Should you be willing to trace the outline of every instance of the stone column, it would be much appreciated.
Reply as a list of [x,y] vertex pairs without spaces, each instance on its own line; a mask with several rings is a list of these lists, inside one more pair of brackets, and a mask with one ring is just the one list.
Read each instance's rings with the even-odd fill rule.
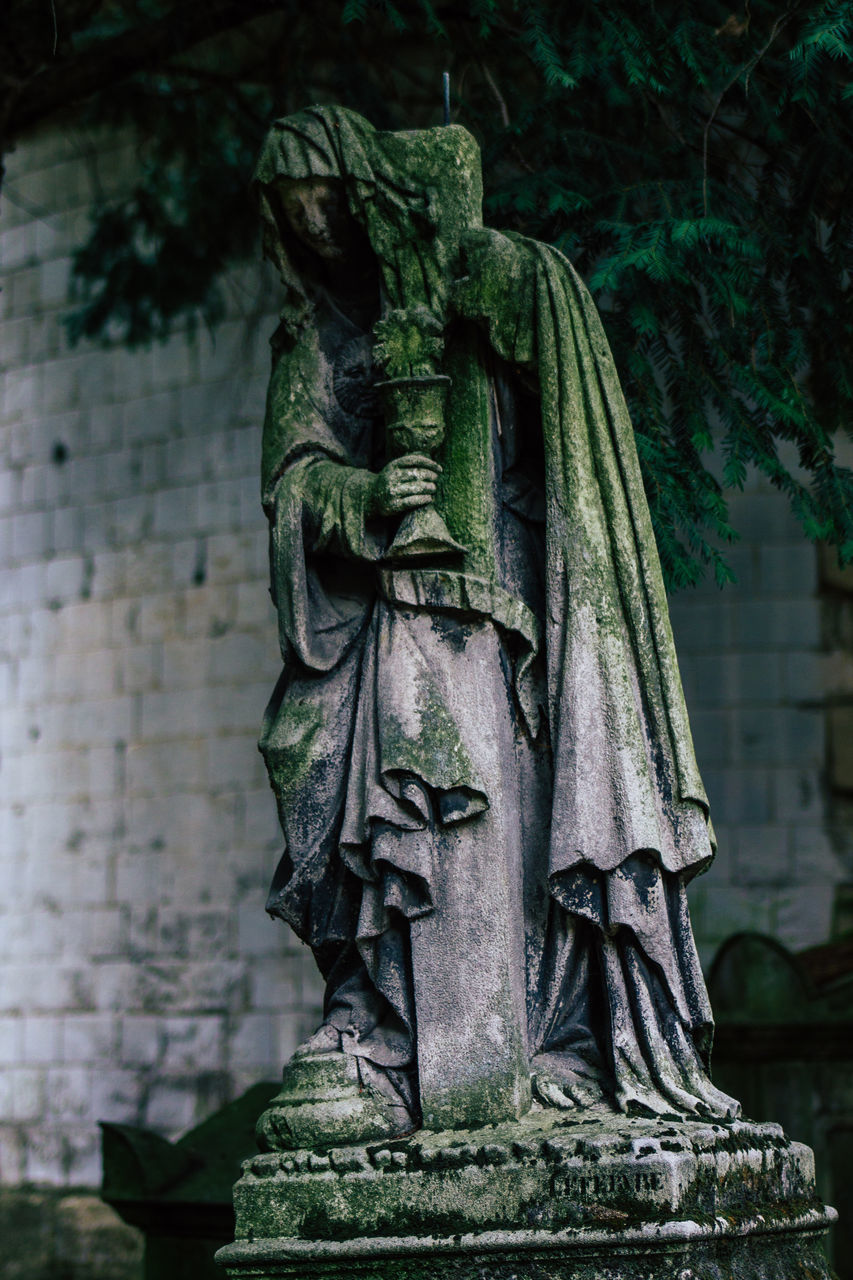
[[[418,1070],[423,1124],[430,1129],[472,1127],[520,1117],[530,1106],[524,980],[525,964],[518,786],[511,725],[496,724],[482,742],[485,775],[499,781],[487,811],[464,823],[444,828],[438,838],[438,863],[442,874],[437,882],[435,911],[411,924],[412,963],[417,1014]],[[482,663],[482,687],[465,691],[465,696],[485,710],[484,721],[508,701],[497,651],[493,661]],[[497,640],[491,629],[475,638],[497,650]]]

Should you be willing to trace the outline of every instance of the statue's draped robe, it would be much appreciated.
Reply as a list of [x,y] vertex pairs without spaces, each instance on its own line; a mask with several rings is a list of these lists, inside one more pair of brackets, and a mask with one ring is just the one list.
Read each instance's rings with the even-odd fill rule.
[[[369,338],[324,295],[300,292],[275,346],[264,440],[264,502],[271,520],[273,583],[286,668],[267,711],[261,744],[277,798],[286,847],[267,905],[311,945],[327,981],[326,1017],[376,1087],[396,1090],[410,1106],[416,1027],[407,936],[408,922],[435,909],[443,830],[452,827],[492,859],[512,844],[521,848],[519,895],[524,904],[528,1050],[542,1098],[559,1103],[590,1100],[589,1081],[603,1078],[622,1109],[725,1115],[735,1107],[706,1077],[712,1020],[687,915],[685,885],[713,856],[706,801],[694,758],[656,552],[631,429],[609,350],[593,304],[566,260],[546,246],[480,229],[467,236],[467,275],[454,290],[458,334],[484,327],[492,354],[480,359],[491,391],[490,445],[497,525],[495,563],[490,572],[391,571],[381,563],[390,530],[367,517],[368,470],[380,467],[381,430],[370,395]],[[350,208],[379,251],[375,202],[364,198],[371,135],[346,112],[311,112],[324,148],[321,170],[348,174],[347,136],[357,133]],[[501,807],[503,831],[489,827],[499,794],[521,781],[521,802],[514,814]],[[535,382],[537,395],[523,394],[513,369]],[[474,687],[489,691],[473,701],[457,692]],[[482,745],[495,738],[503,744],[497,757]]]
[[[538,1038],[551,1058],[569,981],[589,986],[592,971],[608,1007],[608,1057],[621,1107],[727,1114],[737,1106],[706,1079],[714,1025],[688,917],[685,887],[713,858],[713,833],[693,748],[657,553],[628,412],[599,316],[580,278],[559,251],[523,238],[482,230],[468,234],[464,277],[455,290],[457,311],[486,327],[495,352],[538,380],[547,496],[546,600],[547,711],[553,762],[548,878],[551,897],[564,910],[547,939]],[[580,940],[586,931],[579,920],[595,927],[587,948]]]

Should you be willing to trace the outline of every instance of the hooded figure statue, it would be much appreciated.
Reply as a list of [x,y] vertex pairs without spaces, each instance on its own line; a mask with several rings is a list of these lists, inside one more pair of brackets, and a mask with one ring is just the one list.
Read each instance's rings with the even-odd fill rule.
[[[707,802],[695,760],[654,539],[628,414],[599,316],[572,266],[551,246],[482,228],[479,153],[461,126],[383,134],[345,108],[316,107],[273,124],[252,182],[263,221],[264,248],[285,284],[285,307],[275,336],[263,442],[262,495],[271,530],[271,569],[284,669],[267,710],[261,741],[286,843],[267,906],[311,947],[327,985],[323,1023],[285,1069],[283,1090],[260,1124],[269,1146],[357,1141],[429,1127],[468,1127],[520,1115],[532,1103],[569,1107],[602,1104],[626,1112],[726,1117],[739,1108],[710,1083],[711,1013],[687,914],[685,886],[714,856]],[[420,435],[388,398],[413,386],[445,397]],[[399,533],[413,515],[420,531],[403,546]]]

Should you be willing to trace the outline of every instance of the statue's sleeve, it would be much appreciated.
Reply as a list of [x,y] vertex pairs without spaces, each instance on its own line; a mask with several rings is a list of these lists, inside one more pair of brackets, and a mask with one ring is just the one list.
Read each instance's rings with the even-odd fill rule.
[[363,609],[348,598],[345,603],[324,586],[324,577],[313,557],[373,562],[381,557],[387,543],[381,523],[368,520],[369,489],[373,478],[370,472],[354,465],[329,424],[327,375],[315,329],[305,329],[289,347],[276,351],[268,392],[262,451],[262,499],[270,524],[271,595],[278,612],[281,649],[285,659],[293,651],[308,668],[325,671],[333,667],[360,626]]
[[329,369],[321,351],[316,329],[306,326],[287,347],[273,340],[274,361],[268,390],[262,448],[262,501],[271,525],[298,521],[305,550],[368,560],[377,560],[385,544],[378,527],[367,529],[367,507],[373,474],[352,464],[345,445],[330,427]]
[[286,468],[274,489],[271,518],[280,538],[289,532],[298,533],[301,551],[321,553],[351,559],[375,561],[384,553],[387,541],[380,522],[370,522],[368,506],[373,474],[365,469],[352,467],[318,452],[304,454]]

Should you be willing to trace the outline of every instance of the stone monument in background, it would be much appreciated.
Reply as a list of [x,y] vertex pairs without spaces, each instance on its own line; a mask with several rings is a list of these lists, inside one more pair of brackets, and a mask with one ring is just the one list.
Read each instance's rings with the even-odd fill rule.
[[811,1151],[786,1140],[777,1125],[752,1125],[710,1079],[712,1016],[687,914],[686,884],[711,863],[715,842],[688,726],[657,553],[626,407],[597,311],[571,265],[554,248],[482,227],[480,159],[475,142],[461,126],[382,134],[350,111],[321,107],[275,122],[254,174],[266,252],[281,272],[286,304],[275,337],[263,444],[262,485],[284,670],[266,712],[261,742],[286,842],[267,905],[311,947],[327,985],[323,1023],[285,1067],[282,1089],[258,1123],[263,1154],[248,1160],[236,1189],[237,1240],[218,1255],[230,1277],[464,1278],[774,1280],[830,1276],[818,1244],[831,1216],[815,1196]]

